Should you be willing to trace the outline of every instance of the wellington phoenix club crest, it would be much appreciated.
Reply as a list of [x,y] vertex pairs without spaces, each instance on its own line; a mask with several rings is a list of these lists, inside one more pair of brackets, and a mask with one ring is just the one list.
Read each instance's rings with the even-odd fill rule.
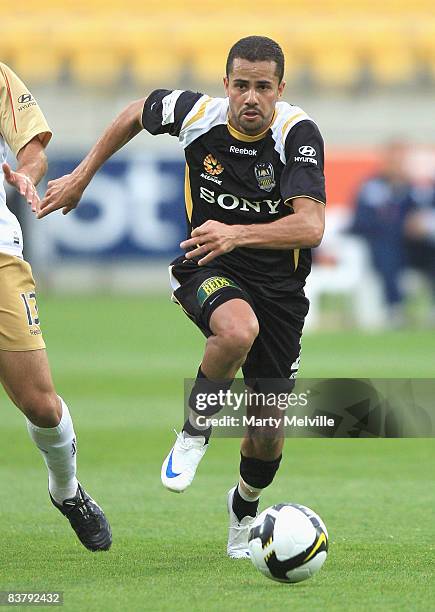
[[269,192],[273,190],[276,184],[274,176],[274,170],[272,164],[269,162],[262,162],[256,164],[254,170],[257,181],[260,188],[261,189],[267,192]]

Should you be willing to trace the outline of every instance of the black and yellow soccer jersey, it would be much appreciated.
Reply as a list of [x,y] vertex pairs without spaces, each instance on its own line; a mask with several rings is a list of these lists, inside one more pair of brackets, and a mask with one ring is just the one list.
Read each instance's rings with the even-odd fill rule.
[[[160,89],[153,92],[145,102],[142,118],[143,127],[152,134],[167,133],[177,137],[184,150],[186,162],[185,187],[185,202],[189,237],[192,229],[211,219],[230,224],[268,223],[293,213],[290,200],[297,197],[305,197],[318,201],[320,206],[325,203],[324,159],[323,140],[316,125],[301,108],[282,102],[277,103],[272,123],[266,131],[256,136],[243,135],[228,124],[228,98],[215,98],[189,91]],[[265,284],[279,292],[295,292],[302,288],[311,266],[311,249],[287,250],[248,248],[237,248],[215,259],[215,266],[261,285]]]

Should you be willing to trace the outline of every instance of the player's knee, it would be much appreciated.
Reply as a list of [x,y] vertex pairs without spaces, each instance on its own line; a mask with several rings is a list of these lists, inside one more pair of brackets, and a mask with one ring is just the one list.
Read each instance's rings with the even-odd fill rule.
[[280,464],[282,456],[281,455],[277,458],[269,461],[252,457],[247,457],[241,454],[240,469],[240,474],[244,482],[248,485],[255,488],[262,489],[270,485],[272,482]]
[[18,406],[26,416],[34,425],[42,427],[54,427],[59,424],[62,414],[61,403],[59,398],[54,391],[47,391],[36,389],[22,394],[18,401]]
[[246,356],[255,340],[259,332],[259,325],[256,318],[253,317],[242,324],[235,322],[220,333],[220,338],[221,342],[228,354],[234,355],[237,358]]

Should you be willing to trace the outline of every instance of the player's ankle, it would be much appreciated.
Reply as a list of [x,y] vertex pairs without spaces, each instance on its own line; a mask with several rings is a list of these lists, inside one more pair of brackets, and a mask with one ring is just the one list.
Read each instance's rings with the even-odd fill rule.
[[234,513],[240,521],[247,516],[255,517],[257,513],[259,502],[259,498],[253,501],[248,501],[241,496],[239,490],[239,486],[237,486],[234,492],[232,504],[232,509]]
[[205,438],[205,442],[208,443],[210,437],[212,432],[212,428],[211,426],[205,429],[200,429],[196,427],[191,423],[189,419],[187,419],[183,426],[182,430],[187,436],[191,437],[195,437],[202,436]]

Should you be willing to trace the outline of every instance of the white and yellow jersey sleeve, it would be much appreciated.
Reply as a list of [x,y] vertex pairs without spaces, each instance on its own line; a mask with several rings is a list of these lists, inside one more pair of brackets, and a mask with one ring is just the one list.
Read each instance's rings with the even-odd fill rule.
[[6,196],[1,165],[6,159],[6,144],[16,157],[21,149],[33,138],[38,137],[45,148],[51,138],[52,133],[39,106],[26,86],[9,67],[0,62],[0,252],[4,252],[22,257],[22,235],[20,226],[16,218],[9,210],[6,205]]
[[178,138],[180,143],[184,149],[216,125],[225,125],[227,121],[228,109],[228,98],[213,98],[207,95],[190,91],[158,89],[152,92],[148,97],[145,103],[142,115],[142,123],[144,128],[153,135],[167,133]]
[[16,157],[22,147],[37,136],[45,147],[51,139],[52,133],[40,108],[28,89],[13,71],[4,64],[0,63],[0,133],[3,138]]

